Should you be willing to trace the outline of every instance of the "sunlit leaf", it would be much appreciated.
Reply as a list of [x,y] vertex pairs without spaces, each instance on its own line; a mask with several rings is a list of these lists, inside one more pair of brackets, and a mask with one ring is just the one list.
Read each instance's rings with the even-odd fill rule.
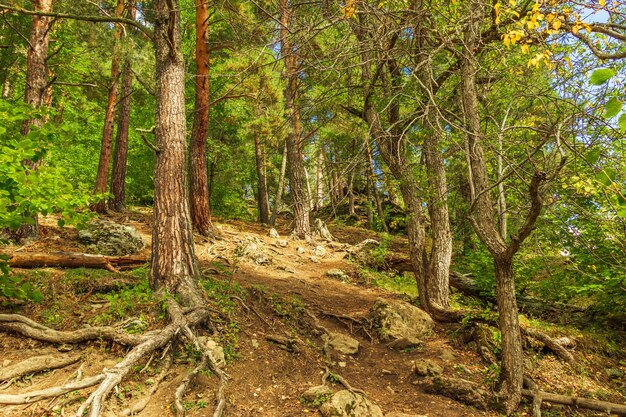
[[615,75],[615,71],[609,68],[601,68],[603,69],[598,69],[593,72],[590,78],[589,83],[597,86],[601,85],[605,83]]

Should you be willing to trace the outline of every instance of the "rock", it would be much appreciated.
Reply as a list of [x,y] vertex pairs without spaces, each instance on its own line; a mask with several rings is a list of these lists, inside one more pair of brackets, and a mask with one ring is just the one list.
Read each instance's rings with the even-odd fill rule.
[[6,367],[11,364],[12,361],[8,359],[4,359],[6,360],[3,360],[2,367]]
[[414,361],[413,365],[413,369],[416,374],[420,376],[440,376],[443,372],[443,368],[430,360],[426,359],[419,359]]
[[138,252],[144,247],[144,243],[141,237],[135,228],[110,221],[97,219],[89,222],[85,229],[79,231],[79,240],[88,245],[93,245],[98,252],[105,255],[116,256],[121,256],[133,254]]
[[319,245],[317,246],[316,246],[313,252],[314,255],[318,257],[324,257],[326,254],[326,250],[323,246]]
[[351,355],[357,353],[359,348],[359,342],[355,339],[346,335],[340,333],[332,332],[323,335],[323,340],[328,342],[329,346],[335,350],[341,353]]
[[618,379],[624,376],[624,372],[620,369],[616,368],[609,368],[605,369],[605,372],[608,377],[612,379]]
[[301,255],[307,252],[306,251],[303,247],[298,247],[296,250],[297,253]]
[[258,349],[260,347],[259,343],[256,339],[252,339],[251,342],[251,344],[254,349]]
[[206,336],[199,336],[198,340],[202,346],[208,350],[212,355],[216,364],[219,366],[226,364],[223,348],[216,342],[212,339]]
[[277,266],[277,269],[282,270],[288,273],[295,273],[295,270],[292,268],[288,266],[284,265],[281,265]]
[[332,241],[335,239],[334,238],[328,229],[324,221],[318,218],[317,217],[314,221],[315,231],[315,235],[321,239],[327,241]]
[[434,379],[432,384],[427,384],[424,388],[427,393],[442,395],[465,404],[470,405],[482,410],[486,410],[489,399],[489,395],[487,391],[482,388],[482,386],[476,383],[459,378],[449,378],[442,377]]
[[378,269],[385,267],[383,258],[374,255],[373,251],[381,246],[379,241],[372,239],[367,239],[348,249],[348,255],[362,265],[373,268]]
[[278,238],[280,238],[280,236],[279,234],[275,228],[271,228],[269,232],[269,237],[277,239]]
[[319,405],[327,401],[333,395],[333,391],[328,387],[324,385],[315,386],[308,389],[301,394],[302,399],[311,404]]
[[148,326],[147,322],[144,319],[140,318],[131,318],[127,320],[126,320],[123,326],[123,327],[127,332],[132,333],[136,333],[144,331]]
[[332,268],[334,269],[327,270],[325,274],[330,278],[336,279],[340,280],[344,282],[349,281],[349,277],[346,272],[340,269]]
[[391,412],[385,415],[385,417],[428,417],[424,415],[409,414],[393,411],[395,412]]
[[263,245],[259,242],[253,240],[249,240],[242,243],[238,245],[235,249],[235,255],[239,257],[244,258],[258,265],[268,265],[272,263],[271,258],[267,254]]
[[323,404],[320,408],[321,414],[325,417],[383,417],[382,410],[377,405],[373,404],[363,396],[359,394],[351,392],[347,390],[343,390],[334,394],[330,400]]
[[310,256],[309,259],[311,262],[316,263],[321,263],[321,261],[319,257],[315,256]]
[[277,245],[281,247],[287,247],[288,245],[288,241],[283,239],[278,239],[276,242]]
[[452,349],[446,347],[446,348],[443,349],[440,355],[440,358],[445,361],[453,361],[456,359],[456,355]]
[[378,299],[370,309],[370,317],[376,328],[381,338],[384,342],[390,342],[391,347],[403,349],[420,345],[423,338],[430,334],[434,325],[432,318],[422,310],[405,302],[399,301]]

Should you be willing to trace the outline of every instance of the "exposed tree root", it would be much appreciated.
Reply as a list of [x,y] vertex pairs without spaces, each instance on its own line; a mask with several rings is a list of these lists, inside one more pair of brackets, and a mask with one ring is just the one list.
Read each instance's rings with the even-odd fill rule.
[[90,387],[100,383],[105,377],[104,373],[81,380],[46,389],[33,391],[22,394],[0,394],[0,404],[9,404],[13,405],[20,404],[27,404],[62,395],[66,393]]
[[0,369],[0,381],[9,380],[22,377],[22,376],[49,370],[61,368],[75,363],[80,360],[80,356],[76,355],[72,356],[68,355],[43,355],[30,358],[15,364]]
[[135,346],[151,338],[153,332],[142,335],[136,335],[127,333],[123,329],[109,326],[84,328],[72,331],[59,331],[52,329],[23,316],[15,314],[0,314],[0,331],[14,332],[33,339],[50,343],[65,344],[71,344],[100,339],[108,340],[128,346]]
[[332,376],[332,379],[340,383],[348,390],[353,393],[363,394],[361,395],[366,396],[368,395],[362,390],[357,388],[353,388],[345,378],[338,374],[330,371],[331,370],[326,366],[324,375],[322,377],[322,384],[320,385],[325,385],[327,380]]
[[160,384],[165,378],[169,372],[171,365],[173,361],[173,357],[170,353],[170,355],[166,355],[166,360],[161,371],[158,376],[154,379],[154,383],[150,387],[148,391],[145,396],[140,399],[129,407],[123,410],[120,414],[122,416],[128,416],[136,414],[142,411],[148,404],[151,398],[154,394],[158,388]]
[[[131,335],[118,328],[108,327],[87,328],[69,332],[56,331],[20,315],[4,314],[0,316],[0,330],[15,332],[34,339],[55,343],[77,343],[101,338],[114,341],[132,347],[123,360],[110,369],[104,369],[103,373],[80,381],[19,395],[0,395],[0,404],[25,404],[60,395],[69,392],[97,385],[98,386],[76,412],[76,417],[81,417],[88,411],[90,417],[99,417],[110,393],[142,358],[153,354],[181,336],[187,336],[203,354],[202,359],[199,365],[190,373],[177,392],[177,399],[181,398],[195,376],[205,367],[211,369],[220,379],[217,395],[217,403],[214,417],[220,417],[226,405],[225,386],[227,378],[213,354],[208,348],[201,346],[191,329],[209,317],[210,309],[199,307],[183,310],[177,302],[170,298],[168,302],[168,311],[171,321],[165,328],[142,335]],[[143,403],[140,401],[127,411],[128,415],[145,406],[156,388],[155,386]],[[165,369],[158,377],[159,383],[167,372]],[[33,369],[32,365],[24,369]]]

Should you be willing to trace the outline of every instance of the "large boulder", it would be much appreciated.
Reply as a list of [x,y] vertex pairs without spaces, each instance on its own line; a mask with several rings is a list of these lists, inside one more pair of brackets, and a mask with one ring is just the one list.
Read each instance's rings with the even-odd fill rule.
[[328,345],[337,351],[343,354],[351,355],[357,353],[359,348],[359,342],[355,339],[346,335],[340,333],[330,332],[324,335],[323,339],[328,342]]
[[379,241],[372,239],[366,239],[348,249],[348,256],[353,260],[366,267],[377,269],[381,269],[385,267],[385,263],[383,254],[380,249],[381,245]]
[[145,245],[143,240],[135,228],[125,225],[106,220],[97,219],[89,222],[85,229],[79,231],[79,239],[82,243],[93,246],[98,253],[106,255],[115,256],[131,255],[140,251]]
[[323,404],[320,408],[321,414],[325,417],[384,417],[380,407],[372,403],[366,398],[363,395],[346,390],[341,390],[334,394],[330,400]]
[[400,349],[414,347],[420,345],[424,337],[428,336],[432,331],[434,323],[431,317],[424,311],[412,305],[402,301],[378,299],[370,309],[370,317],[375,326],[382,341],[387,342],[389,347]]

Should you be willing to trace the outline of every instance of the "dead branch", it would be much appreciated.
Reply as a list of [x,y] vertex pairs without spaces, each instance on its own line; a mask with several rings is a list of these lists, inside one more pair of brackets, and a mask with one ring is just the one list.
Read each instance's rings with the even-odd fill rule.
[[61,368],[75,363],[80,360],[80,356],[76,355],[72,356],[68,355],[43,355],[30,358],[20,362],[0,369],[0,381],[3,381],[22,377],[22,376],[49,370]]
[[564,361],[571,365],[576,363],[576,362],[572,354],[554,339],[544,333],[532,328],[526,327],[521,327],[521,332],[527,336],[531,337],[539,341],[544,344],[547,348]]
[[533,399],[533,404],[537,403],[540,407],[541,402],[549,402],[555,404],[567,405],[576,408],[581,408],[603,412],[607,414],[614,414],[622,416],[626,416],[626,405],[591,399],[557,394],[535,390],[523,389],[522,394]]
[[90,387],[100,383],[106,377],[103,373],[80,381],[67,384],[46,389],[33,391],[22,394],[0,394],[0,404],[8,404],[12,405],[23,404],[27,404],[62,395],[66,393]]

